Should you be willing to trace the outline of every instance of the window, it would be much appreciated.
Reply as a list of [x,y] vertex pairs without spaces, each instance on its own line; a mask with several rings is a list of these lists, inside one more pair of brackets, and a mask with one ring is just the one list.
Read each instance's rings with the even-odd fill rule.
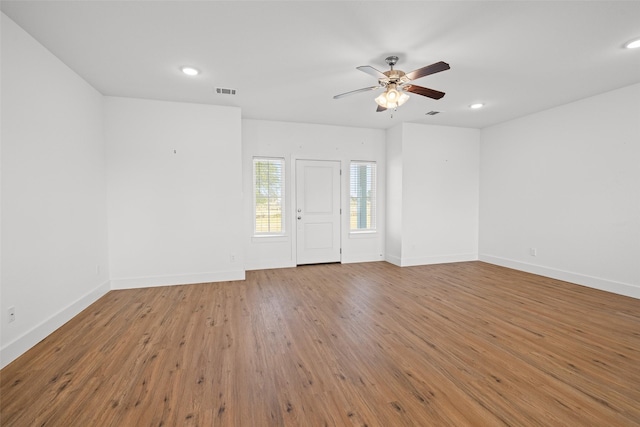
[[278,158],[254,158],[253,162],[254,182],[254,233],[257,235],[282,235],[285,231],[285,218],[284,214],[285,210],[284,175],[284,159]]
[[372,231],[376,229],[376,162],[357,162],[355,161],[350,163],[350,231]]

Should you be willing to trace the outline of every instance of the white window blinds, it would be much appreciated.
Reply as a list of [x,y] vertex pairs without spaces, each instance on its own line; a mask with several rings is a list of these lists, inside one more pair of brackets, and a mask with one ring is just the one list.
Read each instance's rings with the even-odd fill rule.
[[285,231],[285,211],[284,166],[284,159],[280,158],[254,158],[253,162],[254,182],[254,233],[257,235],[282,235]]
[[352,161],[350,164],[350,231],[368,231],[376,229],[376,162],[368,162]]

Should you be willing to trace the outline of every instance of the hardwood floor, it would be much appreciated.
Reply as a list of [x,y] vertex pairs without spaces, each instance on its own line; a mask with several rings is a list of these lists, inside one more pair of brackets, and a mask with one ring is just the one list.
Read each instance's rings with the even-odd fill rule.
[[465,426],[640,426],[640,300],[624,297],[478,262],[400,268],[382,262],[363,264],[338,264],[247,272],[247,281],[129,290],[112,291],[0,372],[1,426]]

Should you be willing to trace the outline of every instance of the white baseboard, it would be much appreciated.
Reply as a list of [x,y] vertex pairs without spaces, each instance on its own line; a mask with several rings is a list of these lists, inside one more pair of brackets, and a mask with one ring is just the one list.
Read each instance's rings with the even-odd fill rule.
[[464,254],[456,254],[432,256],[418,257],[413,257],[409,258],[405,257],[402,257],[399,265],[403,267],[408,266],[412,266],[436,264],[459,262],[474,261],[478,259],[477,253],[466,253]]
[[0,349],[0,368],[3,368],[49,335],[81,312],[104,295],[110,290],[110,282],[106,281],[91,291],[67,306],[22,335],[17,338]]
[[458,254],[444,255],[420,257],[415,257],[409,258],[396,256],[387,254],[384,260],[399,267],[401,267],[436,264],[459,262],[474,261],[478,259],[477,253],[469,253],[467,254]]
[[388,254],[386,254],[385,257],[385,261],[397,266],[401,266],[401,258],[397,256]]
[[640,286],[615,281],[557,269],[499,257],[485,254],[481,254],[478,259],[485,262],[534,274],[581,285],[601,290],[631,297],[640,299]]
[[289,268],[296,267],[296,263],[290,260],[279,261],[275,261],[271,260],[272,261],[260,261],[249,263],[245,266],[246,270],[263,270],[283,268]]
[[364,263],[371,262],[384,261],[384,257],[379,254],[367,254],[355,255],[348,256],[343,254],[342,258],[341,263],[347,264],[352,263]]
[[[284,261],[263,261],[248,263],[246,266],[246,270],[261,270],[285,268],[291,268],[296,267],[296,263],[290,260],[286,260]],[[370,255],[348,256],[343,256],[340,262],[344,264],[355,263],[361,263],[383,261],[385,260],[378,255]]]
[[116,290],[178,285],[215,282],[245,280],[245,269],[240,270],[222,271],[216,272],[176,275],[127,278],[121,278],[111,279],[111,289]]

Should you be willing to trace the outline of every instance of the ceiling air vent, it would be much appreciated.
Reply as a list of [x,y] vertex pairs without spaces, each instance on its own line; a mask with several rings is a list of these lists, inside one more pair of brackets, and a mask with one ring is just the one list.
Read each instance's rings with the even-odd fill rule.
[[425,114],[425,115],[429,115],[432,116],[436,115],[440,113],[440,111],[430,111],[426,113]]
[[221,94],[230,95],[234,95],[236,94],[236,90],[235,89],[223,88],[216,88],[216,93]]

